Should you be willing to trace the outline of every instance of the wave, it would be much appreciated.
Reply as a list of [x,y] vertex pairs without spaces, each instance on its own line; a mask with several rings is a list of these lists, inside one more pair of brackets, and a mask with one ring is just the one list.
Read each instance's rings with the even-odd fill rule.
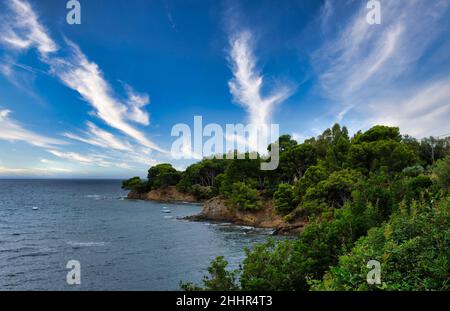
[[68,241],[67,244],[73,247],[98,247],[105,246],[106,242],[80,242]]
[[97,200],[102,200],[106,199],[106,197],[102,195],[96,194],[93,194],[89,195],[85,195],[86,198],[89,198]]

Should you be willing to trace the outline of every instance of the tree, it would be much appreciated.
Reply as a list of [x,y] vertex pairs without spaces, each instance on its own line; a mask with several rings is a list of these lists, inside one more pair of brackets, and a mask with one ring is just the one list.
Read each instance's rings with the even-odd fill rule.
[[[278,142],[279,150],[280,154],[291,148],[295,147],[298,144],[296,140],[292,139],[293,138],[289,135],[281,135],[278,140]],[[273,145],[269,145],[267,149],[269,151],[271,151],[271,146]]]
[[280,184],[277,191],[275,192],[273,196],[274,202],[275,207],[278,213],[285,215],[292,211],[296,206],[295,207],[294,198],[294,188],[292,185],[286,184]]
[[190,165],[182,174],[180,181],[177,186],[178,190],[190,193],[193,189],[193,185],[198,185],[204,187],[214,187],[215,180],[216,176],[223,173],[225,169],[228,164],[229,160],[223,159],[205,159],[200,162]]
[[209,276],[205,276],[203,279],[203,288],[199,287],[192,283],[185,283],[181,282],[180,285],[181,289],[188,291],[196,291],[200,290],[213,291],[233,291],[238,290],[237,279],[237,271],[227,271],[228,262],[222,257],[224,256],[220,256],[213,260],[208,270]]
[[360,143],[355,143],[350,146],[348,155],[347,166],[357,169],[366,174],[371,171],[376,171],[383,168],[392,173],[400,172],[407,167],[415,164],[418,162],[418,158],[410,148],[404,143],[393,140],[381,140],[379,141],[370,141],[372,142],[363,141]]
[[[450,202],[448,198],[439,202],[432,208],[426,203],[412,203],[409,207],[404,206],[399,212],[393,215],[387,224],[371,229],[366,237],[359,240],[348,254],[339,257],[339,264],[332,268],[324,277],[322,281],[313,282],[313,290],[395,290],[418,291],[429,290],[450,290],[449,274],[450,268],[450,250],[448,243],[450,236]],[[369,260],[377,260],[381,263],[382,285],[368,285],[366,279],[368,271],[366,265]]]
[[148,182],[151,189],[162,188],[175,185],[179,182],[181,177],[181,173],[174,169],[171,164],[164,163],[166,164],[159,164],[150,168],[148,172]]
[[[284,290],[333,289],[343,290],[376,289],[436,290],[449,288],[450,255],[448,245],[450,238],[449,213],[450,161],[448,140],[433,141],[433,149],[427,140],[418,141],[408,136],[402,137],[397,127],[375,126],[365,132],[359,132],[350,140],[346,128],[336,124],[316,138],[309,139],[302,144],[297,144],[287,135],[280,137],[281,152],[279,169],[269,172],[260,172],[258,160],[231,160],[223,173],[215,176],[212,191],[224,195],[237,209],[250,211],[259,207],[261,198],[272,198],[276,210],[283,215],[289,213],[285,219],[300,219],[308,223],[297,238],[277,242],[273,240],[255,246],[246,252],[246,257],[239,269],[232,272],[239,276],[230,283],[224,263],[217,264],[218,269],[205,288],[220,288],[221,281],[227,289],[233,284],[233,288],[245,290]],[[369,258],[381,261],[383,272],[388,274],[383,285],[368,289],[366,280],[367,270],[366,265]],[[436,164],[432,166],[431,149],[435,155]]]
[[334,172],[326,179],[320,182],[314,187],[310,187],[306,192],[302,203],[313,200],[326,203],[330,208],[339,208],[343,207],[344,203],[351,198],[351,194],[356,184],[361,176],[357,171],[345,169],[340,171]]
[[450,155],[445,158],[440,160],[436,163],[434,170],[433,168],[433,174],[435,175],[435,179],[440,187],[444,188],[445,189],[449,189],[450,187]]
[[255,210],[259,209],[260,205],[259,199],[259,195],[257,190],[243,182],[237,182],[232,185],[232,188],[230,198],[231,201],[234,206],[235,207],[241,210]]
[[317,160],[316,149],[310,144],[301,144],[287,149],[281,154],[280,159],[280,164],[279,169],[281,173],[281,179],[290,182],[302,177],[307,168],[311,166],[316,164]]
[[146,183],[142,181],[140,177],[134,177],[132,178],[131,178],[122,182],[122,189],[130,190],[131,191],[142,192],[146,187]]
[[363,133],[357,133],[352,140],[353,143],[373,142],[377,141],[386,140],[391,140],[395,141],[400,142],[402,138],[398,127],[390,127],[386,126],[376,125],[367,131]]
[[246,158],[239,159],[227,160],[229,163],[224,172],[225,177],[223,178],[221,187],[222,193],[226,196],[230,193],[232,185],[237,182],[249,183],[253,184],[257,187],[262,188],[264,184],[264,173],[260,169],[260,158],[250,159],[249,153],[245,153],[247,154],[241,155]]
[[446,156],[450,156],[450,137],[438,139],[440,138],[430,137],[429,138],[425,138],[421,140],[420,145],[420,153],[419,155],[423,162],[428,165],[433,165],[437,161],[446,157]]

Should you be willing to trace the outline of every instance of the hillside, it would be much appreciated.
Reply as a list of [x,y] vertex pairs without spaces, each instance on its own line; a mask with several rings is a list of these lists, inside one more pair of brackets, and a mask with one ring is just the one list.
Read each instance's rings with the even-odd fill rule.
[[[216,259],[211,266],[202,288],[207,289],[279,290],[338,289],[348,290],[369,289],[444,289],[449,287],[450,255],[448,245],[450,238],[448,219],[450,204],[450,139],[428,138],[420,140],[400,134],[398,127],[376,126],[364,132],[359,132],[350,137],[346,128],[336,124],[322,134],[299,144],[288,135],[281,136],[277,142],[280,149],[280,165],[275,171],[263,171],[259,169],[262,159],[205,159],[188,167],[184,172],[177,171],[169,164],[161,164],[150,168],[147,182],[136,177],[124,182],[124,188],[143,194],[173,186],[180,192],[206,202],[202,214],[193,218],[232,221],[260,226],[292,228],[300,232],[298,238],[277,243],[270,241],[249,250],[240,270],[226,271],[227,262],[222,258]],[[368,288],[366,280],[368,260],[376,260],[392,275],[384,276],[384,283]],[[183,289],[201,289],[194,284],[183,284]],[[374,243],[370,248],[366,243]]]

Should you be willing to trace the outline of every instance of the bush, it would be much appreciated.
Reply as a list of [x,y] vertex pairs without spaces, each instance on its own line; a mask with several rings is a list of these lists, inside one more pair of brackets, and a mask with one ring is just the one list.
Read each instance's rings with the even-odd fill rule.
[[420,165],[413,165],[415,166],[406,167],[402,172],[404,176],[411,177],[416,177],[423,173],[424,172],[424,168]]
[[158,165],[151,167],[148,172],[148,181],[150,189],[155,189],[164,188],[170,186],[174,186],[178,184],[181,178],[181,173],[176,170],[171,164],[158,164]]
[[146,190],[146,186],[147,186],[146,182],[142,181],[140,177],[134,177],[132,178],[131,178],[122,182],[122,189],[124,189],[137,192],[143,192]]
[[243,182],[237,182],[232,185],[232,188],[230,196],[230,200],[235,207],[241,210],[257,210],[260,208],[259,195],[257,190],[249,185],[248,185]]
[[437,162],[433,170],[433,173],[437,182],[439,186],[445,189],[449,189],[450,187],[450,156],[447,156],[447,157],[438,161]]
[[228,263],[221,255],[213,261],[208,269],[209,276],[205,276],[203,279],[203,288],[199,287],[192,283],[186,283],[180,282],[181,289],[188,291],[196,291],[200,290],[213,291],[233,291],[238,289],[237,282],[237,271],[230,271],[226,270]]
[[213,197],[213,192],[211,187],[203,186],[201,186],[197,184],[197,185],[192,186],[192,191],[191,193],[199,200],[205,200],[209,199]]
[[285,215],[289,213],[295,208],[294,201],[294,187],[288,184],[280,184],[278,187],[277,191],[273,194],[274,204],[277,212],[282,215]]
[[[312,289],[319,290],[400,290],[450,290],[449,274],[450,270],[450,247],[450,202],[448,198],[431,207],[426,203],[413,203],[392,216],[389,222],[381,227],[373,228],[368,235],[357,242],[350,253],[341,257],[337,266],[332,268],[325,276],[322,282],[315,282]],[[368,271],[366,265],[369,260],[378,260],[381,264],[381,285],[368,285],[366,279]]]

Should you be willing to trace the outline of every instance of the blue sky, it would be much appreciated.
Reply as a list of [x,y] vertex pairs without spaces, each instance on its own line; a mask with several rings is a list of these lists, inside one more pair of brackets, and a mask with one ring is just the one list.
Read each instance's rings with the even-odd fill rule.
[[122,178],[144,174],[150,165],[168,161],[181,170],[195,159],[176,160],[169,152],[172,144],[171,129],[177,123],[193,124],[194,115],[202,115],[204,123],[242,123],[255,121],[280,124],[280,133],[289,133],[299,140],[316,135],[336,122],[347,125],[351,132],[367,129],[374,124],[398,125],[404,133],[419,138],[450,133],[450,0],[381,0],[381,25],[369,25],[366,20],[366,0],[238,1],[112,0],[80,0],[82,25],[69,25],[66,21],[66,0],[0,0],[0,177],[91,178]]

